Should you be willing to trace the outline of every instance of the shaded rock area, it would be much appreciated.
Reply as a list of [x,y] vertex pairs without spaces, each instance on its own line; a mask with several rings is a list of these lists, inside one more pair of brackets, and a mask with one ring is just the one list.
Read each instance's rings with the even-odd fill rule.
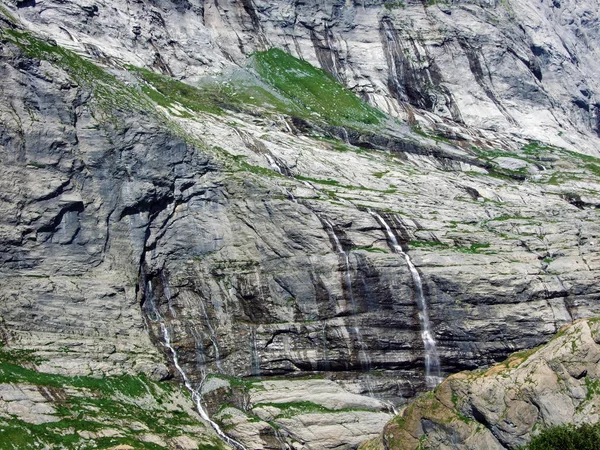
[[[201,392],[205,410],[226,432],[248,448],[350,449],[375,436],[394,411],[427,389],[421,287],[442,376],[495,363],[514,351],[540,345],[571,320],[599,314],[600,165],[587,115],[575,119],[569,106],[551,109],[580,75],[593,97],[595,78],[585,78],[594,51],[577,47],[571,57],[583,62],[562,66],[573,78],[547,68],[565,60],[537,64],[523,46],[528,40],[510,17],[528,17],[518,6],[433,5],[333,2],[266,5],[259,2],[56,2],[48,0],[0,8],[0,162],[4,175],[0,180],[0,336],[9,348],[34,351],[37,371],[71,377],[143,376],[160,386],[169,378],[188,382],[190,390]],[[24,386],[11,386],[9,377],[0,380],[8,396],[0,411],[19,416],[25,402],[34,402],[40,424],[52,417],[59,400],[41,401]],[[439,45],[444,33],[450,34],[462,71],[476,74],[476,83],[450,83]],[[547,81],[543,96],[513,93],[510,105],[491,74],[518,74],[513,63],[530,77],[530,85],[509,77],[507,81],[537,93]],[[438,23],[449,15],[455,27],[461,14],[487,18],[469,23],[474,35],[467,41]],[[519,46],[502,54],[511,64],[492,58],[488,52],[508,33]],[[276,44],[325,67],[333,77],[283,52],[249,53]],[[404,13],[416,23],[438,24],[428,37],[399,26]],[[342,81],[368,101],[409,124],[379,112],[342,89]],[[179,446],[159,433],[155,445],[172,448]],[[546,54],[546,43],[531,49],[537,59]],[[176,438],[185,443],[194,433],[181,433]],[[568,47],[570,27],[565,25],[563,40]],[[558,123],[565,123],[565,134],[558,137]],[[530,131],[510,135],[517,125]],[[528,126],[532,116],[543,125]],[[491,30],[491,38],[474,45]]]
[[598,422],[599,393],[600,329],[598,320],[579,320],[572,325],[566,326],[548,343],[538,348],[513,354],[505,361],[486,370],[455,374],[448,378],[433,392],[426,394],[407,407],[402,414],[387,424],[379,439],[361,445],[360,449],[414,449],[418,448],[455,449],[517,449],[546,427],[571,423],[577,424]]

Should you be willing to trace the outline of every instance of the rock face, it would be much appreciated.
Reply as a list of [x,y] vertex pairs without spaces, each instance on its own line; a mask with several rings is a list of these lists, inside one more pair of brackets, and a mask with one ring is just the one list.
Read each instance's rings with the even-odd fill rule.
[[574,150],[595,154],[599,145],[600,123],[600,86],[596,75],[600,51],[599,19],[596,13],[600,5],[597,0],[548,2],[342,0],[315,1],[205,0],[161,0],[126,2],[97,1],[42,0],[17,4],[19,18],[35,29],[50,35],[61,44],[105,61],[123,61],[167,74],[195,80],[202,74],[219,72],[233,65],[243,65],[247,56],[255,51],[278,47],[323,68],[360,95],[387,112],[438,129],[449,137],[514,147],[515,136],[542,141]]
[[599,419],[598,415],[600,374],[598,370],[600,358],[600,326],[596,320],[582,320],[564,328],[551,342],[539,348],[514,354],[504,362],[485,371],[459,373],[448,378],[433,392],[426,395],[407,407],[403,414],[387,425],[380,439],[362,445],[361,448],[411,449],[422,448],[449,449],[514,449],[522,445],[543,428],[568,423],[596,423]]
[[[41,359],[38,370],[71,376],[144,374],[156,381],[174,377],[201,391],[207,411],[237,440],[249,448],[355,448],[358,442],[375,436],[391,415],[390,411],[426,389],[426,361],[436,355],[441,376],[490,364],[516,350],[539,345],[572,319],[598,314],[600,168],[594,132],[596,30],[593,4],[569,6],[555,19],[557,6],[434,4],[306,2],[112,2],[26,1],[0,8],[0,159],[3,170],[0,203],[0,307],[2,340],[12,348],[34,350]],[[248,54],[275,44],[328,70],[330,76],[280,50]],[[402,123],[348,94],[339,81],[391,115],[410,120]],[[573,106],[574,85],[585,99],[588,107]]]

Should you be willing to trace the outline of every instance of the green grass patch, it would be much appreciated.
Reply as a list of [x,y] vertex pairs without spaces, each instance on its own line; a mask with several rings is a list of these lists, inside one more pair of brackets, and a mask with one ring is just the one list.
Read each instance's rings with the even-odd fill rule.
[[254,406],[256,407],[267,406],[274,407],[280,410],[282,412],[276,415],[276,418],[289,418],[297,415],[319,413],[336,413],[352,411],[370,411],[372,410],[361,408],[330,409],[310,401],[300,401],[298,402],[276,403],[260,403]]
[[405,8],[405,4],[401,1],[386,1],[384,4],[385,9],[390,10],[401,8]]
[[285,176],[276,171],[272,169],[267,168],[260,166],[250,164],[243,161],[239,161],[239,163],[241,170],[253,173],[259,175],[270,177],[283,177]]
[[[201,428],[205,427],[197,418],[182,410],[168,408],[162,405],[173,404],[172,396],[176,394],[189,399],[187,392],[180,385],[153,382],[143,375],[128,375],[95,377],[81,376],[68,376],[35,371],[36,358],[28,351],[10,351],[4,348],[0,352],[0,382],[18,385],[36,385],[48,392],[54,400],[50,403],[54,408],[57,421],[36,425],[21,420],[18,416],[0,417],[0,449],[43,448],[81,449],[88,448],[106,448],[120,444],[128,444],[137,449],[158,449],[163,447],[142,441],[141,434],[151,433],[166,438],[187,434],[187,427]],[[219,441],[207,436],[206,441],[210,448],[220,449],[224,446]],[[102,430],[116,430],[120,435],[110,438],[100,437]],[[99,432],[98,437],[83,437],[78,433],[83,431],[92,433]],[[133,423],[142,425],[133,427]]]
[[586,376],[585,379],[585,383],[587,391],[586,392],[586,400],[588,400],[593,399],[591,398],[600,394],[600,380],[593,380]]
[[494,221],[499,221],[518,220],[528,220],[528,218],[520,215],[503,214],[499,216],[489,220],[489,222]]
[[313,66],[309,63],[294,57],[277,48],[262,52],[256,52],[253,56],[253,65],[258,74],[268,83],[300,107],[304,117],[313,120],[323,120],[334,125],[376,125],[381,123],[386,117],[383,113],[372,107],[344,87],[326,72]]
[[[128,66],[129,70],[137,74],[146,84],[142,89],[155,103],[169,109],[177,115],[185,117],[192,117],[190,112],[199,113],[224,114],[226,110],[245,110],[252,113],[254,107],[261,107],[286,113],[291,115],[298,114],[298,108],[290,102],[272,92],[257,79],[253,81],[252,76],[248,74],[245,79],[238,77],[215,79],[206,79],[195,85],[188,84],[170,77],[141,68],[133,66]],[[233,126],[238,126],[234,122]]]
[[479,253],[489,253],[487,252],[482,252],[482,250],[487,249],[491,246],[490,245],[489,243],[474,243],[469,246],[458,246],[454,247],[455,250],[464,253],[476,254]]
[[521,151],[525,154],[529,155],[538,156],[543,153],[553,151],[558,149],[551,146],[547,146],[537,141],[532,141],[527,144],[521,147]]
[[417,124],[412,127],[412,131],[417,134],[423,137],[425,137],[433,140],[437,142],[442,142],[454,145],[452,141],[446,137],[434,134],[431,134],[426,132]]
[[350,251],[359,251],[361,250],[373,253],[389,253],[389,251],[385,249],[377,247],[363,246],[355,246],[350,249]]
[[439,241],[419,240],[412,240],[408,242],[408,246],[419,248],[449,248],[449,245]]
[[329,185],[334,186],[338,186],[340,185],[339,181],[330,179],[325,180],[323,179],[318,179],[304,176],[300,175],[296,175],[295,178],[302,181],[307,181],[318,184]]
[[8,20],[14,24],[17,24],[18,22],[16,18],[2,5],[0,5],[0,13],[5,16]]
[[[362,186],[340,184],[340,182],[336,180],[330,179],[318,179],[301,175],[295,175],[294,178],[303,181],[308,181],[317,184],[325,185],[334,186],[345,189],[352,190],[358,190],[390,194],[397,192],[397,188],[391,184],[389,189],[383,190],[369,188]],[[325,191],[330,197],[335,198],[337,194],[333,191]]]
[[38,39],[29,33],[15,30],[1,30],[1,35],[21,49],[29,57],[42,60],[46,60],[64,69],[72,79],[80,85],[88,87],[92,92],[95,100],[94,105],[98,106],[99,112],[109,114],[115,111],[130,111],[137,108],[147,110],[149,105],[142,95],[134,89],[125,85],[114,76],[93,63],[62,47]]
[[596,176],[599,177],[600,177],[600,166],[599,164],[589,163],[584,166],[587,169]]

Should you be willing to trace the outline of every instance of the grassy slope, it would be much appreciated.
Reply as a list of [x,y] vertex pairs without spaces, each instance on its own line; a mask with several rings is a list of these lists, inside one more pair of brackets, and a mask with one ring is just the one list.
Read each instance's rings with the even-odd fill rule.
[[193,410],[184,410],[175,406],[181,402],[189,402],[189,394],[178,385],[168,382],[157,383],[143,376],[126,375],[95,378],[91,377],[73,377],[39,372],[35,369],[36,360],[29,357],[27,352],[11,352],[4,350],[0,352],[0,384],[11,384],[18,387],[34,387],[52,399],[50,403],[55,409],[56,421],[40,424],[28,423],[17,415],[0,414],[0,449],[36,448],[46,446],[53,449],[67,449],[108,448],[121,444],[130,445],[137,449],[161,449],[169,447],[146,441],[146,435],[154,435],[166,442],[180,435],[199,441],[198,448],[204,450],[217,450],[223,448],[222,443],[209,434],[205,424],[200,422]]

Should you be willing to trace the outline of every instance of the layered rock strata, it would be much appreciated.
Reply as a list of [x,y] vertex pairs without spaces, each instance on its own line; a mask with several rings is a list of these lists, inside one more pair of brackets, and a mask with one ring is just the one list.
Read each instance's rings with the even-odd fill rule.
[[[236,16],[244,26],[239,43],[254,35],[256,46],[278,42],[262,17],[284,13],[255,4],[215,5],[133,3],[81,4],[23,1],[3,12],[0,58],[0,158],[3,168],[0,224],[2,337],[11,348],[34,349],[41,358],[37,370],[70,376],[144,374],[155,380],[188,377],[193,389],[202,389],[205,407],[236,440],[249,447],[354,448],[359,441],[375,436],[394,410],[427,388],[423,309],[412,268],[417,272],[428,314],[428,327],[442,375],[494,363],[513,351],[538,345],[572,319],[598,314],[599,159],[563,148],[519,139],[493,141],[469,137],[457,142],[398,122],[349,97],[334,79],[280,51],[242,59],[251,47],[235,52],[226,38],[231,29],[208,26]],[[310,90],[324,85],[338,96],[329,102],[307,98],[299,102],[299,80],[308,80]],[[227,70],[220,78],[190,85],[124,62],[194,79],[205,71]],[[356,21],[387,15],[399,19],[402,6],[365,5]],[[403,106],[429,118],[427,92],[404,99],[396,89]],[[331,69],[339,63],[325,52],[318,56],[335,77],[353,86],[348,76]],[[146,25],[127,35],[130,20],[149,20],[155,41],[144,39]],[[418,11],[446,15],[441,6],[407,5],[406,13]],[[395,101],[377,79],[381,97],[367,95],[375,105]],[[309,2],[305,13],[317,18],[322,10]],[[576,139],[595,145],[584,128]],[[398,24],[383,27],[383,36],[399,31]],[[312,390],[331,392],[332,398],[315,396]],[[274,67],[262,63],[270,58],[282,63]],[[569,141],[547,139],[568,148]],[[173,350],[165,347],[165,328]],[[309,42],[298,37],[299,50]]]

